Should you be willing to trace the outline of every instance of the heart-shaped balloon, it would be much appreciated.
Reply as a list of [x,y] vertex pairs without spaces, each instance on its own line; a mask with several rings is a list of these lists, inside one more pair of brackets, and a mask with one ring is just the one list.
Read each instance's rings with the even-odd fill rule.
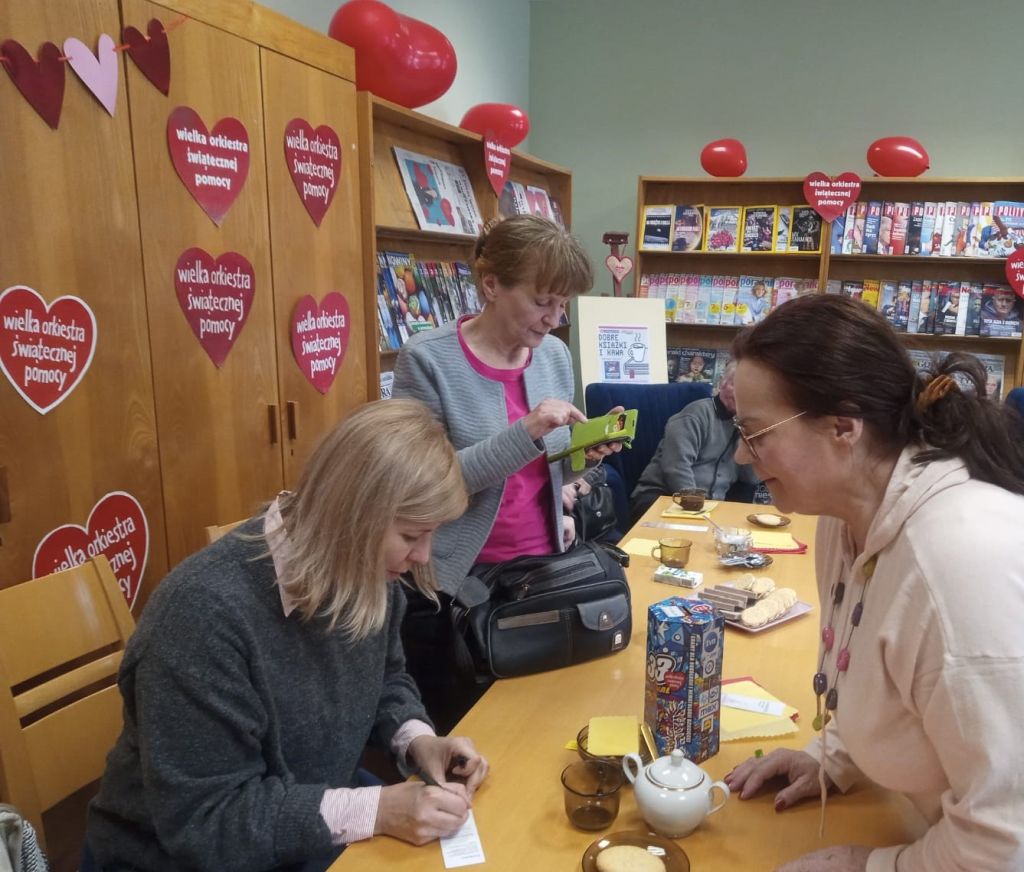
[[523,110],[513,104],[495,103],[481,103],[470,108],[464,115],[460,123],[461,127],[484,136],[510,148],[514,148],[526,138],[530,130],[529,118]]
[[916,177],[925,172],[930,166],[929,156],[923,146],[914,138],[903,136],[892,136],[875,140],[867,149],[867,163],[879,175],[885,177]]
[[289,173],[304,206],[318,228],[334,197],[340,178],[342,159],[340,140],[336,132],[325,124],[315,129],[303,118],[295,118],[286,125],[284,137],[285,155]]
[[616,280],[620,282],[632,271],[634,264],[632,259],[628,257],[618,257],[614,255],[610,255],[605,259],[605,264]]
[[299,300],[293,312],[291,324],[291,337],[293,354],[298,365],[309,382],[322,394],[327,393],[339,371],[349,343],[350,318],[347,299],[340,292],[330,292],[319,305],[312,295],[307,295]]
[[222,365],[239,336],[250,312],[255,290],[255,275],[251,263],[237,252],[227,252],[215,258],[200,247],[186,249],[175,266],[174,281],[177,298],[188,323],[203,349],[218,368]]
[[830,177],[823,173],[815,171],[806,177],[803,184],[803,192],[808,204],[825,220],[830,222],[846,212],[847,208],[858,199],[862,186],[859,176],[850,172],[845,172],[835,177]]
[[7,60],[1,64],[24,97],[50,127],[57,129],[61,113],[65,84],[64,63],[60,60],[61,51],[54,43],[46,42],[40,48],[37,62],[20,43],[11,38],[0,43],[0,52]]
[[72,37],[65,40],[63,50],[70,66],[79,78],[100,102],[112,117],[115,113],[120,63],[113,38],[106,34],[101,34],[98,40],[97,51],[95,55],[82,41]]
[[46,414],[66,399],[82,380],[92,361],[97,339],[96,319],[90,307],[79,297],[63,296],[49,304],[32,288],[18,285],[0,292],[0,368],[21,397],[40,414]]
[[160,19],[153,18],[148,23],[146,36],[136,28],[130,25],[123,29],[123,41],[128,47],[126,52],[146,78],[165,95],[169,94],[170,72],[170,53],[167,35]]
[[435,101],[450,88],[457,70],[457,59],[450,41],[437,29],[421,21],[401,14],[378,0],[350,0],[336,11],[328,27],[328,35],[355,49],[357,89],[364,90],[408,108],[414,108]]
[[701,151],[700,162],[703,169],[712,176],[719,177],[738,177],[743,175],[747,168],[747,155],[743,143],[736,139],[728,138],[710,142]]

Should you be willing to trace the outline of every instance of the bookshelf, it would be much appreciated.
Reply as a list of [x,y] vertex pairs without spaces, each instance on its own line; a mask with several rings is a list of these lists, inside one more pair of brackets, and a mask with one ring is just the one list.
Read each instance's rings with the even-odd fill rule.
[[[640,176],[638,181],[636,266],[633,293],[638,293],[641,277],[662,273],[691,273],[706,275],[792,277],[816,283],[817,292],[824,294],[828,281],[898,280],[934,280],[1005,284],[1005,260],[996,258],[928,256],[846,255],[829,253],[830,223],[823,222],[821,253],[736,253],[651,251],[642,249],[645,206],[667,204],[703,204],[707,206],[804,205],[803,178],[748,178],[728,179]],[[937,201],[987,202],[1005,200],[1024,202],[1024,178],[914,179],[864,178],[858,201],[920,202]],[[1000,338],[912,333],[897,333],[908,348],[926,351],[957,350],[1004,357],[1003,395],[1012,387],[1024,384],[1024,344],[1020,338]],[[666,322],[667,345],[727,349],[740,326]]]
[[[485,222],[498,216],[498,199],[485,176],[482,136],[386,101],[366,92],[358,93],[359,155],[364,247],[365,303],[368,312],[376,310],[377,255],[379,251],[401,251],[423,260],[471,262],[476,237],[460,233],[443,233],[420,230],[393,153],[394,146],[437,158],[466,168],[481,215]],[[567,226],[571,226],[572,175],[568,170],[513,149],[509,179],[513,181],[545,188],[559,203]],[[365,319],[369,382],[376,387],[381,372],[392,370],[398,351],[373,352],[378,348],[378,320],[369,317]]]

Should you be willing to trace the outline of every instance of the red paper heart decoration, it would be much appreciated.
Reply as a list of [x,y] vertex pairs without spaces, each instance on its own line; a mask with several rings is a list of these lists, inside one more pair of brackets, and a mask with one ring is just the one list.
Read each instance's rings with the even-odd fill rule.
[[628,257],[618,257],[614,255],[609,255],[604,262],[606,266],[612,274],[616,281],[620,282],[632,271],[634,264],[632,259]]
[[60,49],[51,42],[44,43],[40,48],[37,62],[16,40],[10,39],[0,42],[0,54],[7,60],[1,64],[26,100],[52,129],[57,129],[61,113],[65,84],[65,71]]
[[286,160],[291,177],[302,202],[315,224],[319,226],[334,197],[340,177],[342,161],[340,140],[335,131],[325,124],[315,129],[302,118],[294,118],[285,128],[284,140]]
[[65,400],[78,385],[91,363],[96,345],[97,332],[95,316],[86,303],[79,298],[71,296],[60,297],[48,305],[36,291],[26,286],[13,286],[0,294],[0,368],[20,395],[40,414],[45,414]]
[[876,140],[868,148],[866,157],[869,165],[878,175],[885,177],[916,177],[925,172],[930,166],[929,156],[923,146],[914,138],[903,136],[892,136]]
[[511,165],[511,153],[510,148],[489,139],[484,139],[484,158],[488,181],[493,189],[496,196],[500,196],[509,177]]
[[482,103],[471,107],[464,115],[459,126],[493,140],[512,149],[521,143],[529,133],[530,125],[527,114],[516,105],[500,103]]
[[807,203],[826,221],[832,222],[839,216],[845,213],[848,207],[857,200],[862,188],[861,179],[855,173],[845,172],[835,177],[830,177],[821,172],[816,171],[806,177],[803,184],[803,190]]
[[703,169],[712,176],[719,177],[738,177],[743,175],[747,168],[747,155],[743,143],[735,139],[727,138],[710,142],[701,151],[700,162]]
[[68,523],[49,532],[38,544],[33,559],[33,579],[80,565],[102,553],[107,558],[130,609],[134,605],[148,558],[149,536],[147,520],[140,504],[130,493],[115,491],[105,495],[95,504],[84,527]]
[[174,282],[178,301],[195,336],[212,361],[218,368],[222,365],[238,337],[249,315],[255,290],[255,279],[253,267],[247,259],[235,252],[227,252],[216,258],[200,248],[194,247],[187,250],[180,256],[175,268]]
[[349,343],[350,318],[347,300],[340,292],[331,292],[326,295],[319,306],[313,296],[307,295],[299,300],[292,315],[291,328],[292,350],[296,361],[308,381],[322,394],[326,394],[338,373]]
[[196,111],[187,106],[179,106],[168,117],[167,131],[168,145],[175,170],[185,186],[215,224],[219,225],[241,191],[247,177],[250,159],[248,133],[239,119],[229,117],[219,120],[210,132]]
[[165,95],[169,94],[170,72],[170,54],[167,36],[162,22],[155,18],[149,21],[147,27],[147,36],[143,36],[134,26],[128,26],[123,29],[122,42],[128,45],[127,53],[146,78]]
[[1018,297],[1024,299],[1024,248],[1016,248],[1006,260],[1005,269],[1006,276],[1009,283]]
[[421,21],[401,14],[378,0],[349,0],[336,11],[328,27],[328,34],[333,38],[352,47],[355,51],[357,90],[364,90],[408,108],[414,108],[435,101],[450,88],[457,70],[457,59],[450,41],[437,29]]

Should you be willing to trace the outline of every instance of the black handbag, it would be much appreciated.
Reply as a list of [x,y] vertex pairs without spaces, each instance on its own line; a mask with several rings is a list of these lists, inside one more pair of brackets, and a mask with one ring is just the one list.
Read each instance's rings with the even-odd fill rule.
[[592,483],[590,491],[578,497],[572,512],[576,528],[576,542],[594,541],[615,528],[617,520],[612,489],[606,481],[602,468],[599,475]]
[[560,554],[521,557],[485,568],[479,574],[468,577],[455,595],[452,612],[460,669],[486,672],[498,678],[520,676],[581,663],[624,649],[630,641],[632,624],[630,589],[623,570],[622,551],[595,543],[585,543]]

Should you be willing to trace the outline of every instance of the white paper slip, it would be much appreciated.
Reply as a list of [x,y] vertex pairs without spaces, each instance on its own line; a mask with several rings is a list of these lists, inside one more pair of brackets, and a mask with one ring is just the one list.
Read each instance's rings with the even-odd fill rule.
[[644,527],[653,527],[694,532],[708,532],[708,526],[684,524],[677,524],[668,522],[656,521],[641,522],[639,526]]
[[470,810],[467,820],[459,830],[451,836],[440,839],[441,848],[446,869],[455,868],[484,863],[485,859],[472,810]]
[[775,716],[782,716],[785,711],[785,704],[779,701],[760,699],[753,697],[730,693],[723,693],[721,697],[721,704],[727,707]]

